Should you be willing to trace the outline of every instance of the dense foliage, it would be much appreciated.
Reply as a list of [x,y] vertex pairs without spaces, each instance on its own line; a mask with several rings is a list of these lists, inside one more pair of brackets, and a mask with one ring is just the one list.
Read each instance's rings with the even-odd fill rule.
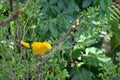
[[[20,13],[18,18],[7,23],[3,26],[0,26],[0,80],[6,80],[10,79],[15,80],[34,80],[32,79],[41,80],[120,80],[120,47],[119,49],[120,43],[120,39],[119,35],[120,31],[120,8],[119,4],[113,4],[111,0],[30,0],[28,5],[26,9],[21,13]],[[25,5],[27,0],[18,0],[19,2],[13,1],[13,11],[11,10],[11,6],[5,6],[10,4],[8,0],[0,1],[0,22],[11,16],[14,12],[15,8],[17,10],[21,8],[21,7]],[[37,42],[49,42],[52,46],[51,51],[46,52],[45,56],[39,56],[32,53],[32,49],[26,48],[20,44],[20,40],[28,42],[30,44]]]

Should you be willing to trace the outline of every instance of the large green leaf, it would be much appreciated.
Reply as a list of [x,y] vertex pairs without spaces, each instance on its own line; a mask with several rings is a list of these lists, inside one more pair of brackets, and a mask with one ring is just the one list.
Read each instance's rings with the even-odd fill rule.
[[94,76],[92,72],[82,67],[79,68],[75,67],[72,69],[71,70],[70,74],[72,74],[72,76],[71,80],[92,80],[92,79]]
[[88,53],[88,56],[82,56],[82,58],[83,62],[84,62],[89,65],[92,66],[94,66],[98,67],[100,63],[101,65],[104,64],[109,64],[107,63],[111,64],[112,62],[111,58],[110,58],[106,56],[105,55],[102,51],[94,47],[91,47],[86,49],[86,53]]

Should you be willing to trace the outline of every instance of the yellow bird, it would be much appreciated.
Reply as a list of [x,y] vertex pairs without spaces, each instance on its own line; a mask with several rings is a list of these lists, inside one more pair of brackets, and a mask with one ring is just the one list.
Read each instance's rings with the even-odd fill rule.
[[32,52],[33,54],[43,56],[45,53],[46,52],[52,48],[50,43],[46,42],[33,42],[30,46],[30,44],[23,41],[19,42],[25,47],[27,48],[31,48],[32,50]]
[[30,48],[30,44],[23,41],[19,42],[25,47],[28,48]]

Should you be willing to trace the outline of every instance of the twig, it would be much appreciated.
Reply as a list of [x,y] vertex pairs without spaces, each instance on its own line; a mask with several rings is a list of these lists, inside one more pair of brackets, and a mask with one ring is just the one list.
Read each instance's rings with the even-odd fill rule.
[[76,24],[73,24],[70,30],[67,31],[66,34],[63,35],[56,43],[56,45],[59,45],[64,39],[70,35],[70,33],[75,31],[80,25],[79,18],[80,18],[84,15],[81,15],[77,17],[75,21],[76,21]]
[[19,17],[19,14],[25,10],[29,3],[29,0],[27,0],[25,5],[20,9],[18,10],[14,10],[14,13],[9,17],[5,19],[1,22],[0,23],[0,27],[3,26],[9,22],[15,20]]

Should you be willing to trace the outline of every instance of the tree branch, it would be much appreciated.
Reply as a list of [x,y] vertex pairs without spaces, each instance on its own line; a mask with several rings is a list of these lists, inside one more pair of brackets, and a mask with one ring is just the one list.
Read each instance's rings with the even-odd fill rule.
[[[73,32],[80,26],[80,22],[79,19],[84,15],[81,15],[77,16],[77,17],[75,21],[75,25],[74,22],[71,26],[71,29],[66,32],[67,33],[63,35],[56,43],[56,45],[60,45],[63,41],[63,40],[69,36],[71,32]],[[54,51],[52,50],[48,53],[50,54],[47,54],[41,57],[44,58],[48,57],[48,55],[50,55],[54,53]],[[45,61],[42,63],[43,64]]]
[[25,10],[29,3],[29,0],[27,0],[26,3],[22,8],[18,10],[14,10],[13,14],[9,17],[0,22],[0,27],[5,25],[9,22],[15,20],[19,17],[19,14]]
[[56,43],[56,45],[59,45],[64,39],[70,35],[70,33],[75,31],[80,25],[79,17],[80,18],[84,15],[79,15],[81,16],[77,16],[76,21],[75,19],[76,23],[77,24],[73,24],[70,30],[67,31],[66,34],[63,35]]

